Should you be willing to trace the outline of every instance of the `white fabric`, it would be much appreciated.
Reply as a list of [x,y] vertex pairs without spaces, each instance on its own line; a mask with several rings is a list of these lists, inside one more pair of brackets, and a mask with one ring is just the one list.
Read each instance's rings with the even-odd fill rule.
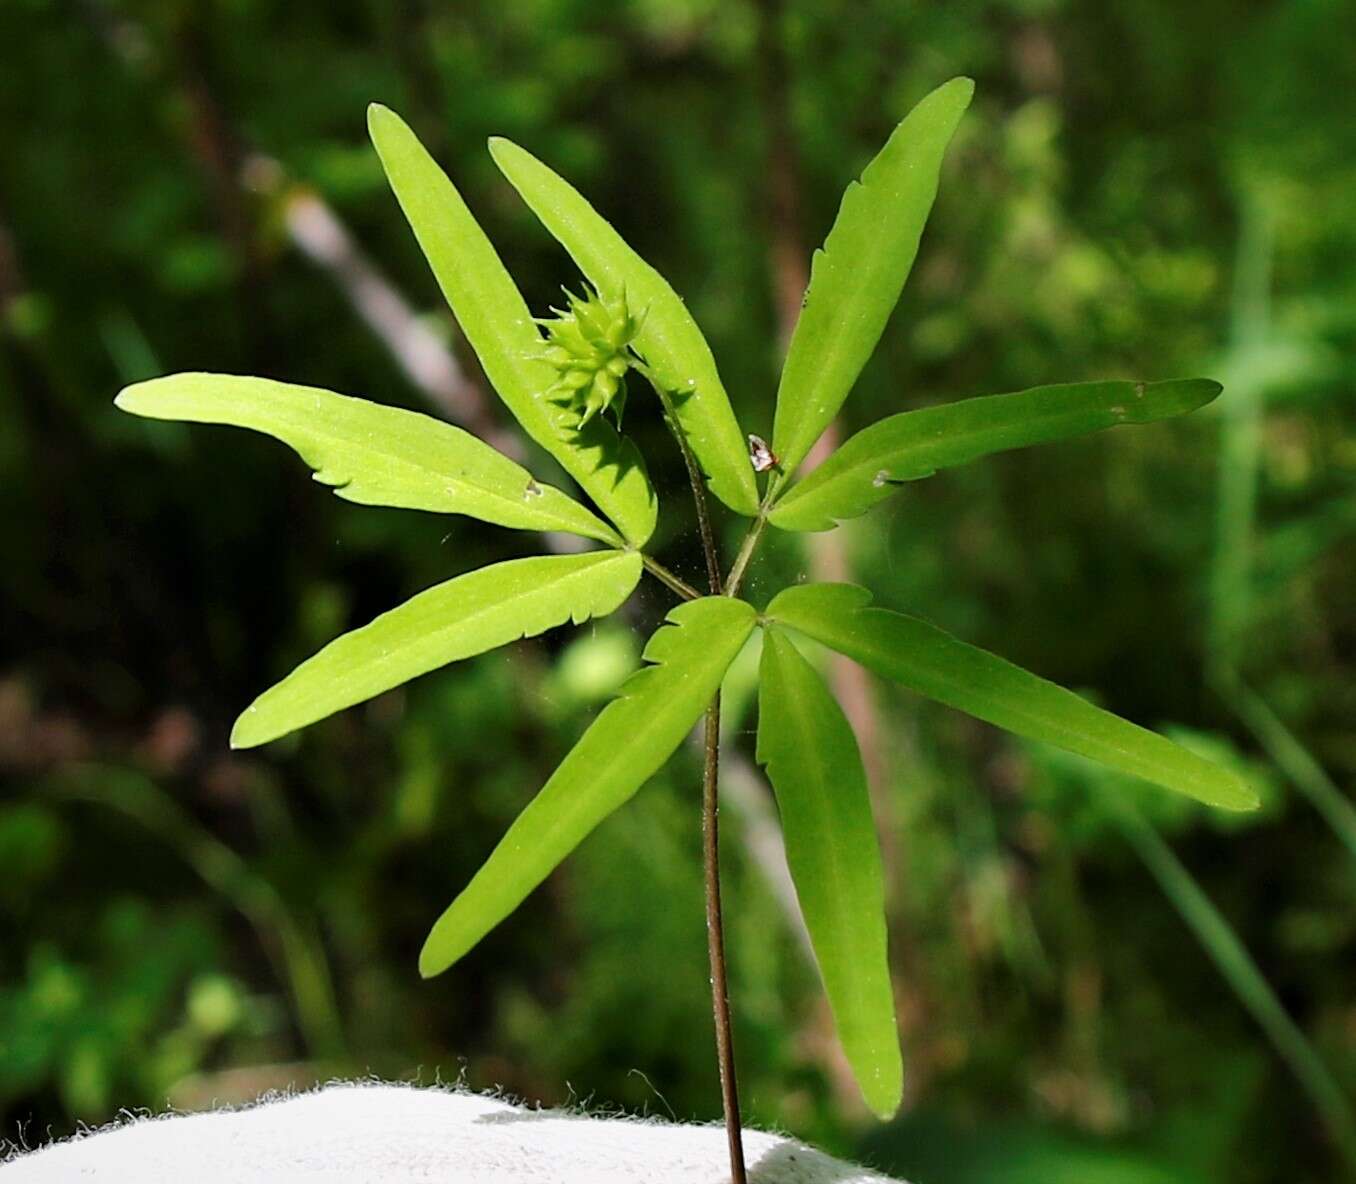
[[[0,1184],[361,1184],[645,1184],[721,1184],[729,1178],[724,1128],[523,1109],[493,1098],[446,1090],[370,1084],[343,1084],[296,1096],[267,1100],[248,1109],[128,1121],[26,1154],[0,1165]],[[746,1130],[744,1141],[750,1184],[882,1184],[887,1178],[838,1161],[781,1136]]]

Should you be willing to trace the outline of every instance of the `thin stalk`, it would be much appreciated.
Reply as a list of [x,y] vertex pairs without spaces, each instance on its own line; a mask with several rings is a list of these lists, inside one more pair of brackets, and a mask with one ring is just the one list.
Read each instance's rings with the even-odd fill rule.
[[719,871],[718,784],[720,697],[718,691],[707,711],[705,719],[702,819],[706,917],[714,1023],[722,1102],[729,1148],[732,1184],[746,1184],[747,1178],[742,1143],[742,1127],[739,1105],[725,957]]
[[753,524],[744,539],[733,563],[725,587],[725,594],[733,597],[738,593],[744,574],[757,546],[767,522],[766,512],[769,505],[765,499]]
[[690,600],[700,598],[702,594],[696,589],[649,555],[642,554],[642,561],[645,568],[653,575],[678,595],[684,599]]
[[[717,690],[705,715],[702,793],[702,822],[705,908],[713,1015],[723,1112],[730,1155],[731,1184],[747,1184],[738,1093],[724,945],[719,866],[718,787],[720,719],[720,696]],[[660,401],[670,429],[682,454],[692,490],[711,595],[722,594],[722,579],[702,475],[667,391],[642,367],[637,367],[649,379]]]
[[703,551],[706,563],[711,595],[720,595],[722,587],[718,556],[706,497],[703,477],[669,394],[647,369],[637,366],[650,382],[660,401],[668,425],[678,445],[684,461],[693,495]]

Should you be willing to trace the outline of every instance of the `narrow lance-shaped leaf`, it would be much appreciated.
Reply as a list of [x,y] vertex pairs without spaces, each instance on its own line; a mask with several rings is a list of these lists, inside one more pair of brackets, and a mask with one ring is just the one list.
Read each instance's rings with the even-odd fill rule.
[[678,419],[715,495],[736,512],[750,516],[757,512],[758,494],[745,443],[708,345],[682,300],[657,270],[642,259],[574,187],[522,148],[502,138],[491,139],[491,152],[498,166],[552,235],[564,246],[582,272],[607,300],[624,297],[630,310],[642,323],[633,343],[662,387],[674,394]]
[[1122,424],[1147,423],[1187,413],[1213,400],[1221,390],[1220,384],[1203,378],[1152,383],[1113,381],[1041,386],[1017,393],[979,397],[889,416],[856,434],[779,499],[768,519],[785,530],[830,530],[837,521],[857,516],[892,494],[899,483],[927,477],[939,469],[959,465],[991,453],[1091,433]]
[[823,584],[789,587],[772,600],[766,615],[856,660],[869,669],[929,697],[1025,737],[1049,743],[1214,806],[1240,811],[1257,807],[1257,797],[1233,773],[1160,736],[1097,707],[1073,693],[969,644],[918,618],[870,606],[870,592],[853,585]]
[[765,634],[760,673],[757,760],[765,766],[776,793],[788,863],[843,1049],[866,1101],[876,1114],[886,1119],[897,1110],[901,1097],[903,1072],[888,963],[882,863],[863,764],[851,726],[821,677],[780,630],[770,627]]
[[463,514],[509,527],[547,531],[566,531],[615,545],[622,541],[615,531],[580,504],[553,487],[537,483],[527,471],[473,435],[425,415],[319,389],[251,377],[188,372],[140,383],[124,389],[114,402],[121,409],[143,417],[240,426],[265,433],[291,446],[314,471],[315,480],[332,487],[338,496],[357,503]]
[[823,248],[815,254],[804,305],[793,334],[778,390],[773,445],[785,474],[791,474],[839,410],[876,345],[912,267],[926,220],[934,203],[943,154],[973,94],[973,81],[957,77],[929,94],[903,120],[857,182],[850,183]]
[[640,555],[633,552],[606,551],[575,555],[526,558],[499,563],[454,578],[421,593],[362,627],[336,639],[256,700],[237,720],[230,740],[234,748],[252,747],[270,741],[449,663],[480,654],[523,637],[532,636],[569,621],[576,623],[614,611],[634,589],[642,572]]
[[558,376],[542,355],[542,338],[519,291],[490,242],[448,178],[405,123],[389,109],[374,103],[369,109],[369,131],[391,185],[444,294],[491,384],[528,434],[560,463],[634,546],[641,546],[653,532],[657,513],[656,499],[639,452],[599,416],[579,430],[578,414],[551,401],[545,394]]
[[707,707],[724,674],[752,630],[755,612],[745,601],[710,596],[678,606],[648,642],[643,658],[655,664],[641,669],[624,684],[617,699],[605,707],[530,804],[517,819],[473,879],[436,922],[420,954],[419,969],[425,977],[440,973],[470,950],[488,932],[506,917],[601,821],[630,798],[668,759]]

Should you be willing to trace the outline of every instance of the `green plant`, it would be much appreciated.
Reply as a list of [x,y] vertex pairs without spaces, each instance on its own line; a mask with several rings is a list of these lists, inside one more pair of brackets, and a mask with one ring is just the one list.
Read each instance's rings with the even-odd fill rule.
[[[516,529],[572,533],[602,544],[601,550],[507,561],[451,579],[329,644],[241,714],[231,738],[237,748],[262,744],[452,661],[618,609],[647,571],[683,600],[644,648],[645,665],[596,719],[429,934],[419,960],[425,977],[445,971],[518,905],[601,820],[631,797],[705,717],[703,817],[709,947],[717,1044],[734,1179],[744,1179],[721,929],[716,818],[720,687],[727,668],[756,629],[763,633],[757,753],[775,787],[790,865],[841,1041],[867,1103],[883,1117],[898,1108],[903,1077],[886,951],[882,872],[861,758],[849,722],[795,638],[818,642],[901,684],[987,721],[1227,810],[1255,807],[1256,795],[1230,771],[911,616],[871,606],[868,591],[845,583],[787,587],[760,611],[738,594],[768,524],[790,532],[828,530],[890,496],[900,485],[992,452],[1191,412],[1220,393],[1214,381],[1107,381],[1043,387],[893,415],[854,436],[808,476],[792,478],[845,399],[874,348],[914,261],[947,146],[973,92],[970,81],[956,78],[921,101],[847,193],[813,272],[780,382],[771,444],[741,432],[704,337],[677,294],[570,185],[518,146],[495,139],[489,149],[506,177],[573,258],[591,286],[554,319],[536,322],[497,254],[448,179],[397,115],[373,105],[368,126],[392,187],[486,376],[528,435],[576,481],[598,512],[545,483],[464,430],[410,412],[259,378],[185,373],[127,387],[117,405],[136,415],[253,427],[290,444],[338,495],[356,502],[464,514]],[[652,388],[688,470],[710,588],[702,595],[647,552],[658,503],[639,450],[620,432],[626,381],[634,375]],[[707,500],[708,492],[751,525],[724,573]]]

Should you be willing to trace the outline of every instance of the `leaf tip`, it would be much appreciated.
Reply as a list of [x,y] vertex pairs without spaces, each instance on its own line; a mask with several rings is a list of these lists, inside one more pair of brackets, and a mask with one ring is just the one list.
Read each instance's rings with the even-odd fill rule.
[[260,729],[255,718],[255,707],[251,706],[241,713],[233,725],[228,742],[232,751],[256,747],[271,738]]
[[963,95],[964,101],[967,105],[973,97],[976,85],[973,79],[967,76],[957,76],[944,85],[959,95]]
[[418,959],[418,972],[421,978],[426,980],[435,977],[447,969],[450,963],[447,959],[437,956],[432,947],[433,936],[431,932],[421,949]]
[[530,155],[521,147],[506,137],[498,135],[489,136],[487,143],[490,154],[501,170],[506,169],[514,158],[520,159]]
[[879,1121],[886,1122],[892,1119],[898,1111],[903,1099],[903,1063],[896,1043],[892,1055],[887,1055],[882,1064],[877,1065],[869,1074],[858,1073],[858,1081],[864,1101]]
[[1238,813],[1247,813],[1257,811],[1261,805],[1261,798],[1256,789],[1243,779],[1238,777],[1231,777],[1223,786],[1213,802],[1218,808]]

